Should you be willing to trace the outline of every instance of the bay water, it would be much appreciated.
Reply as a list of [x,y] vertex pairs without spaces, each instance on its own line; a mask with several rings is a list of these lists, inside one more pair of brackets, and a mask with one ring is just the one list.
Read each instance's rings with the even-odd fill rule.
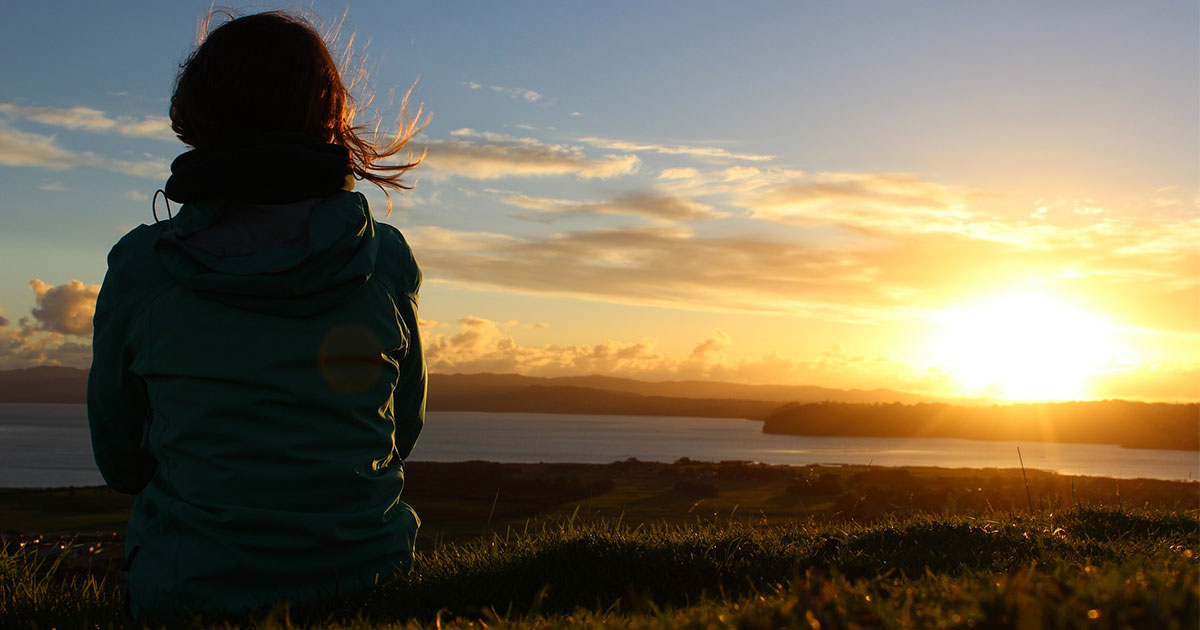
[[[938,438],[823,437],[763,434],[760,421],[682,417],[584,415],[429,411],[425,428],[410,461],[459,461],[607,463],[627,459],[668,462],[684,457],[703,461],[748,460],[774,464],[870,464],[882,466],[933,466],[953,468],[1018,468],[1018,446],[1027,468],[1052,470],[1065,474],[1125,478],[1196,479],[1200,473],[1200,454],[1195,451],[1123,448],[1113,445],[1034,442],[1004,442]],[[49,487],[103,485],[92,456],[84,404],[0,404],[0,487]]]

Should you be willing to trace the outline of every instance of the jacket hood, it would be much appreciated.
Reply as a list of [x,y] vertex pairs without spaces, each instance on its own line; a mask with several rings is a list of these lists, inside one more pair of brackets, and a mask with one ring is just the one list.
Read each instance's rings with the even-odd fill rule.
[[[379,244],[374,223],[365,198],[359,193],[341,191],[319,200],[272,206],[280,215],[307,218],[307,231],[299,222],[296,238],[274,238],[268,247],[254,251],[223,252],[218,243],[230,233],[229,224],[241,220],[232,213],[263,212],[265,207],[241,207],[229,201],[207,201],[185,204],[176,217],[165,222],[154,247],[156,255],[167,272],[181,285],[209,299],[241,309],[282,316],[307,317],[343,303],[366,284],[374,270]],[[305,205],[311,206],[311,212],[304,216]]]

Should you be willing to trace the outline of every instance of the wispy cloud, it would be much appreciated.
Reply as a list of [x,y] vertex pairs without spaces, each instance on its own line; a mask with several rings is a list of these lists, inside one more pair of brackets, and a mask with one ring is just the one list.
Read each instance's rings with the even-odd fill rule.
[[476,90],[486,89],[492,92],[505,95],[511,98],[522,100],[531,103],[537,103],[552,104],[554,100],[547,100],[545,96],[538,92],[530,89],[519,87],[509,87],[497,85],[486,85],[476,82],[466,82],[466,85],[469,89]]
[[90,152],[74,152],[59,145],[55,137],[15,129],[0,120],[0,164],[11,166],[23,166],[61,170],[81,166],[92,167],[139,177],[162,180],[169,176],[169,162],[165,159],[148,156],[143,160],[137,161],[104,158]]
[[966,230],[981,218],[972,208],[973,203],[985,197],[981,193],[900,173],[808,173],[800,170],[746,166],[735,166],[719,169],[702,170],[692,167],[667,168],[658,174],[655,183],[658,189],[668,193],[713,199],[763,222],[803,225],[834,225],[874,232],[957,232]]
[[513,206],[535,211],[542,217],[556,217],[590,215],[642,216],[654,219],[671,221],[711,219],[723,216],[711,207],[679,196],[644,192],[630,192],[602,202],[577,201],[533,196],[517,193],[488,189],[487,192],[498,194],[503,202]]
[[65,169],[76,164],[79,156],[59,146],[53,136],[49,136],[18,130],[8,126],[0,120],[0,164],[12,166],[30,166],[57,169]]
[[563,175],[573,175],[580,178],[608,178],[630,174],[636,171],[640,163],[635,155],[608,155],[597,158],[590,157],[577,148],[547,143],[531,138],[517,138],[489,132],[480,132],[464,129],[455,131],[451,139],[425,141],[428,152],[424,165],[437,173],[474,179],[494,179],[508,177]]
[[721,168],[700,169],[693,167],[677,167],[665,169],[658,174],[656,182],[660,190],[697,197],[722,197],[735,206],[744,201],[752,194],[789,184],[804,181],[808,176],[804,171],[786,168],[772,168],[744,165],[738,165]]
[[43,107],[0,102],[0,113],[10,118],[20,118],[41,124],[75,130],[81,130],[99,133],[113,133],[129,137],[139,137],[174,142],[178,142],[167,117],[159,116],[136,117],[124,116],[113,117],[100,110],[82,106],[65,108]]
[[687,309],[731,309],[753,311],[786,311],[813,307],[815,302],[830,301],[842,312],[849,304],[864,304],[877,276],[826,250],[801,247],[783,240],[749,236],[700,236],[678,225],[652,225],[623,228],[604,228],[522,238],[422,228],[409,229],[429,277],[470,284],[496,286],[534,293],[561,294],[616,302],[667,305]]
[[762,154],[736,153],[720,147],[689,145],[672,145],[647,143],[591,137],[584,137],[577,141],[600,148],[628,152],[651,152],[670,155],[685,155],[693,157],[730,159],[759,162],[773,160],[777,156]]
[[776,185],[738,201],[752,212],[753,216],[771,221],[807,223],[825,223],[877,229],[911,231],[942,231],[956,228],[973,215],[966,208],[971,193],[941,184],[921,180],[905,174],[845,173],[826,173]]

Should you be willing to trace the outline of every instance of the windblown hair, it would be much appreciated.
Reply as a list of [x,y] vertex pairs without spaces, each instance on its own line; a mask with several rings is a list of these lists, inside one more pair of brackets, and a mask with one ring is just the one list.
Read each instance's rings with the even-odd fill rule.
[[[394,136],[380,138],[378,120],[370,130],[354,123],[359,108],[321,34],[306,20],[279,10],[240,17],[217,11],[229,20],[209,32],[212,13],[201,24],[201,43],[180,66],[169,108],[172,128],[183,142],[197,149],[253,143],[258,138],[298,136],[314,141],[341,144],[348,149],[354,177],[376,184],[388,197],[388,211],[392,210],[389,190],[412,189],[402,179],[406,172],[420,163],[424,156],[394,164],[384,162],[403,151],[411,139],[424,127],[420,107],[412,118],[405,113],[411,88],[402,100]],[[372,98],[367,98],[362,108],[370,107]]]

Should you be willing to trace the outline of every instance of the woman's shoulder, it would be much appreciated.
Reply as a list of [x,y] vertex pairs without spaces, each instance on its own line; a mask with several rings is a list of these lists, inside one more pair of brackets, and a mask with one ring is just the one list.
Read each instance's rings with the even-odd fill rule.
[[139,295],[157,290],[170,284],[170,278],[161,267],[155,257],[154,246],[167,221],[148,225],[143,224],[126,233],[111,249],[107,257],[107,270],[98,311],[104,306],[135,299]]
[[391,278],[394,286],[399,290],[415,295],[419,289],[422,277],[421,272],[411,248],[401,231],[388,223],[376,222],[376,236],[379,240],[379,247],[376,262],[376,271],[383,273]]

